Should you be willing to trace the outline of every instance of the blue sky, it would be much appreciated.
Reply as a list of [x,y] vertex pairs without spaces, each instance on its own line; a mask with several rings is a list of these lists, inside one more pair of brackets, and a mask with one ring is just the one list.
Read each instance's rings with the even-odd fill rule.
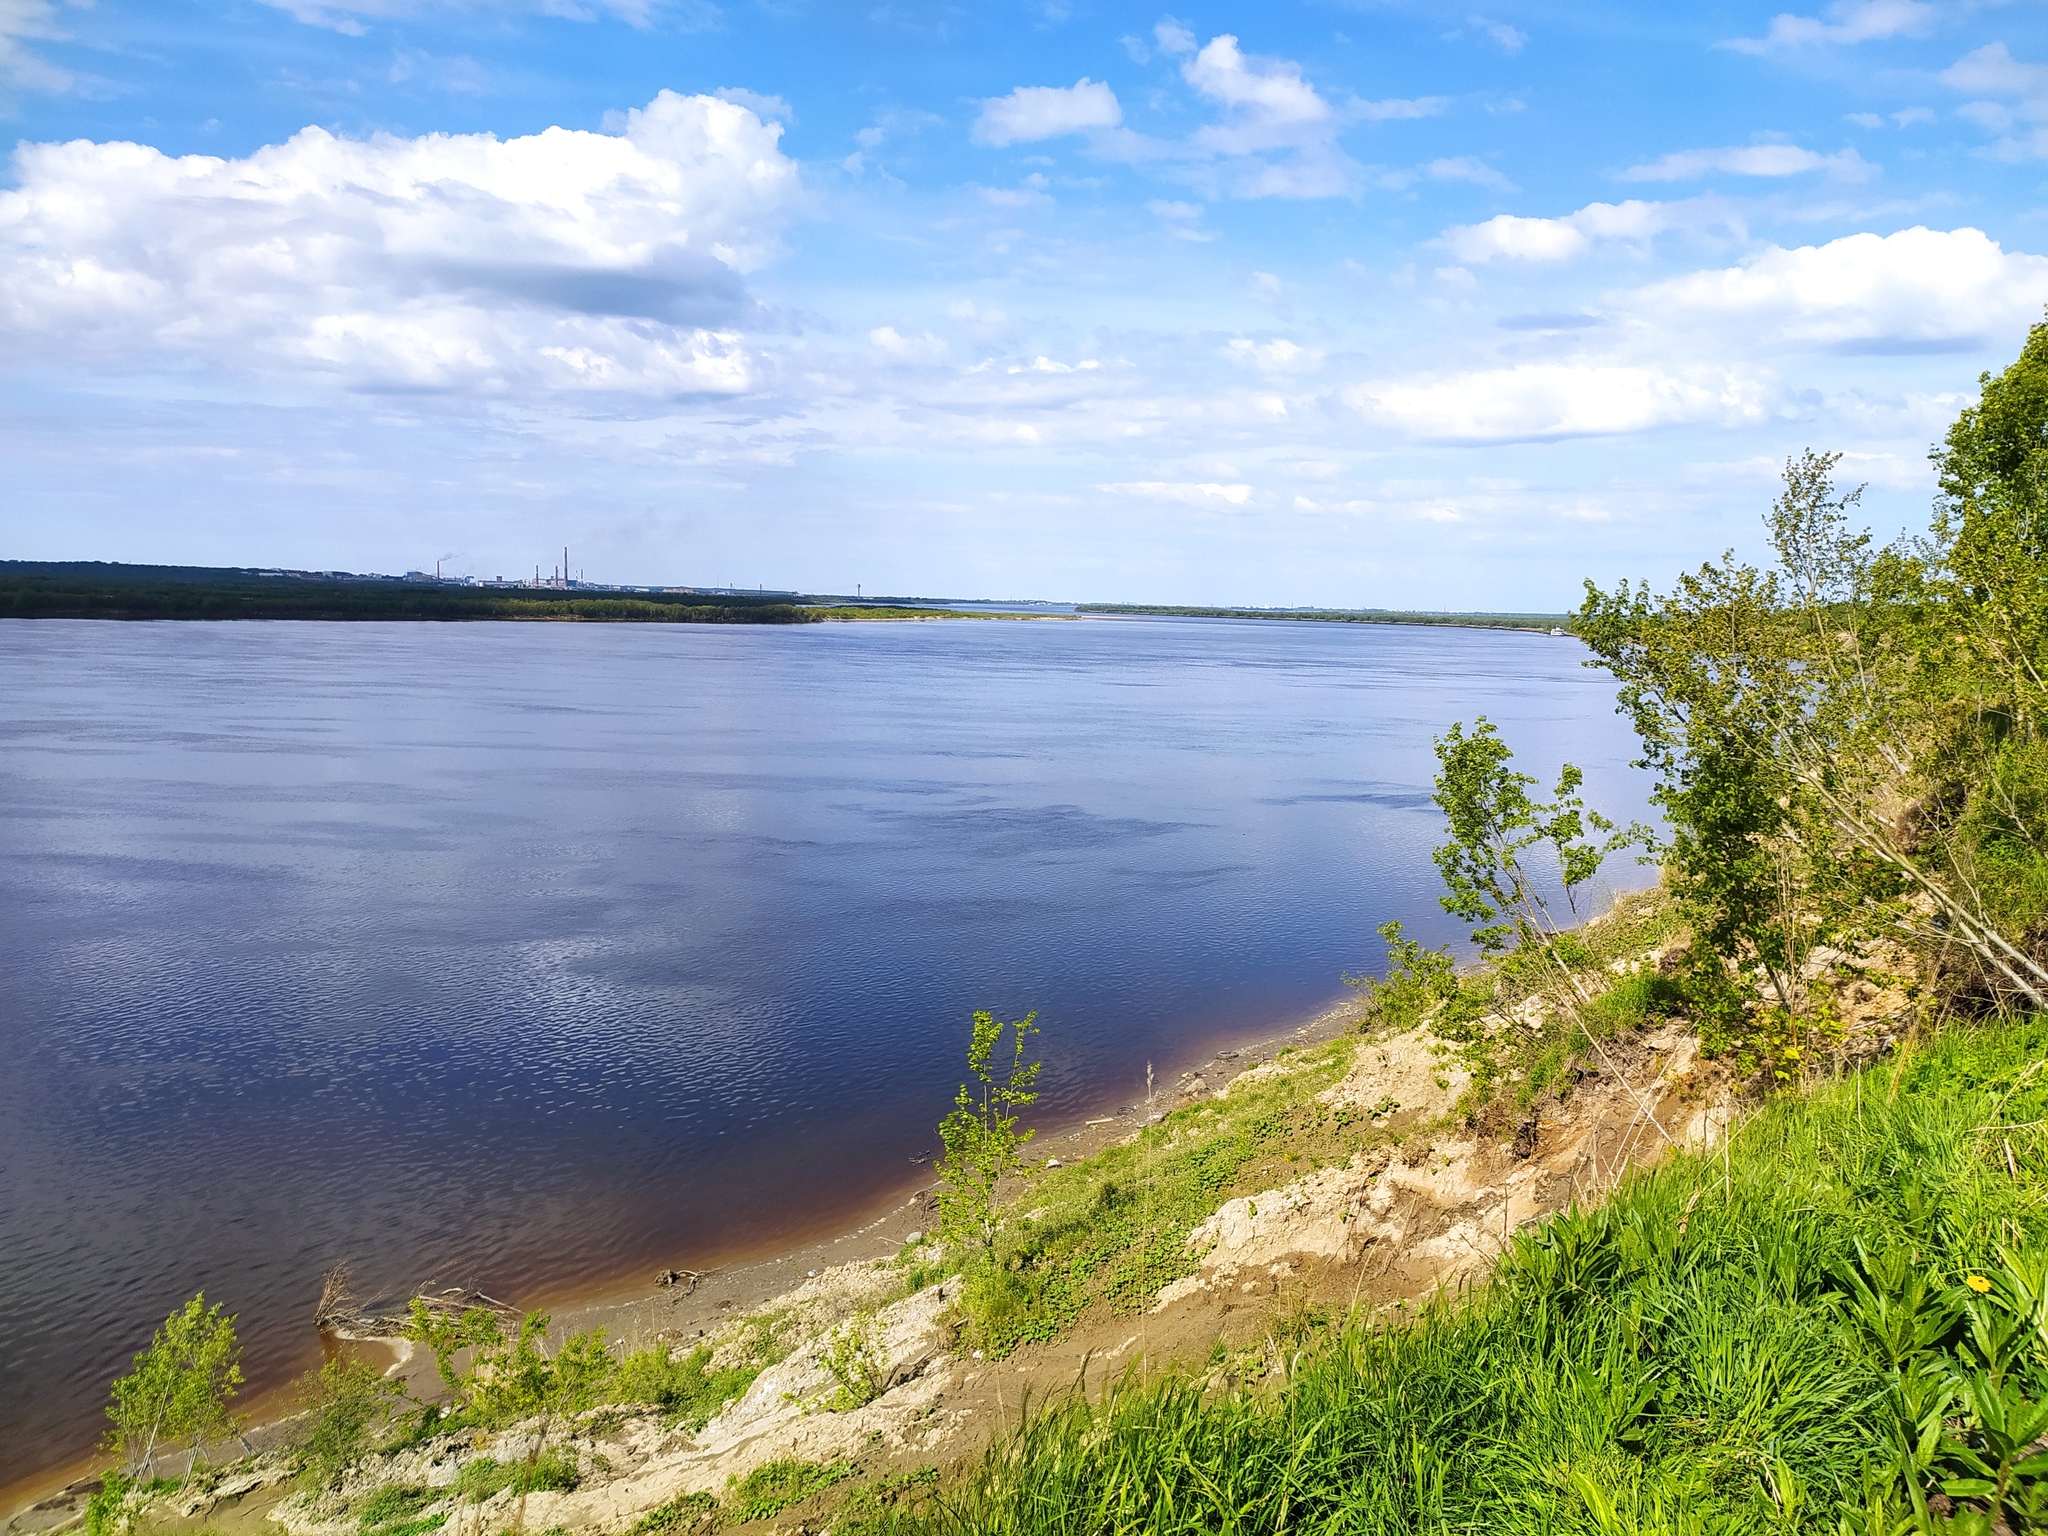
[[797,0],[0,0],[0,106],[18,144],[0,194],[0,419],[10,470],[0,541],[8,555],[518,574],[566,545],[590,579],[1048,598],[1543,609],[1573,604],[1581,577],[1653,576],[1756,540],[1780,460],[1806,446],[1840,449],[1880,528],[1925,522],[1928,446],[2048,305],[2048,32],[2041,3],[1848,0],[1790,14],[1762,5],[1312,3],[1161,8],[1074,0],[826,5]]

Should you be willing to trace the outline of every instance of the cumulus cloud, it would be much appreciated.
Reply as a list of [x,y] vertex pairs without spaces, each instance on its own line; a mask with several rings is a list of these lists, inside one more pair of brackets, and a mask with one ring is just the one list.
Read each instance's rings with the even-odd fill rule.
[[1656,161],[1631,167],[1620,173],[1623,180],[1643,182],[1666,182],[1697,179],[1715,174],[1776,178],[1822,171],[1841,180],[1864,180],[1876,170],[1851,148],[1827,155],[1785,144],[1758,144],[1748,146],[1680,151],[1668,154]]
[[1450,442],[1537,440],[1625,433],[1684,423],[1733,425],[1763,418],[1769,393],[1766,381],[1746,371],[1708,366],[1678,369],[1588,361],[1532,364],[1357,386],[1343,396],[1354,409],[1417,439]]
[[1819,46],[1853,44],[1902,36],[1921,36],[1939,16],[1935,7],[1920,0],[1838,0],[1825,12],[1825,18],[1783,14],[1776,15],[1763,38],[1728,40],[1722,46],[1746,53],[1765,54]]
[[1695,210],[1684,204],[1629,200],[1619,204],[1593,203],[1568,215],[1552,218],[1500,215],[1478,224],[1447,229],[1441,240],[1461,263],[1485,263],[1496,259],[1539,262],[1564,260],[1584,254],[1599,240],[1643,242],[1666,230],[1689,221]]
[[1110,86],[1084,77],[1071,87],[1021,86],[1005,96],[985,100],[971,134],[975,143],[996,147],[1023,142],[1036,142],[1063,135],[1117,127],[1123,121],[1122,109]]
[[616,135],[559,129],[503,141],[487,134],[346,140],[314,127],[243,159],[167,155],[134,143],[23,144],[14,155],[16,190],[0,193],[0,332],[12,347],[51,346],[73,361],[323,376],[350,388],[505,391],[588,388],[660,393],[742,390],[750,368],[735,329],[751,308],[741,276],[769,259],[800,188],[796,166],[778,150],[779,128],[731,101],[663,92],[648,107],[624,114]]
[[1637,290],[1627,302],[1636,313],[1668,324],[1725,326],[1739,320],[1744,335],[1768,342],[1818,345],[1851,352],[1914,352],[1965,347],[1991,337],[2021,335],[2048,301],[2048,258],[2006,250],[1979,230],[1968,227],[1946,232],[1916,227],[1885,237],[1863,232],[1817,246],[1769,249],[1739,266],[1689,274]]
[[1343,195],[1354,186],[1359,168],[1338,146],[1339,116],[1292,61],[1244,55],[1235,36],[1222,33],[1184,61],[1181,74],[1199,94],[1225,108],[1224,120],[1197,130],[1190,143],[1199,151],[1239,163],[1233,177],[1233,190],[1240,196],[1321,197]]

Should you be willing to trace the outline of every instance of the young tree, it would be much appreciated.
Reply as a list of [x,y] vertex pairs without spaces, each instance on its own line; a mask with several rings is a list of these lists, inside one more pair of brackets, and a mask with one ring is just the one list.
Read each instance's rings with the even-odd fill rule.
[[1448,890],[1440,904],[1473,927],[1473,937],[1485,954],[1502,954],[1514,943],[1538,949],[1561,984],[1555,998],[1635,1100],[1650,1124],[1670,1139],[1648,1104],[1630,1087],[1580,1013],[1592,998],[1563,951],[1563,930],[1550,909],[1539,874],[1527,861],[1536,851],[1547,847],[1569,909],[1577,914],[1576,894],[1614,851],[1649,839],[1647,830],[1636,825],[1623,829],[1585,805],[1579,793],[1584,773],[1570,763],[1562,766],[1552,802],[1538,802],[1529,793],[1538,781],[1511,768],[1512,753],[1493,724],[1482,716],[1469,734],[1459,722],[1435,743],[1440,766],[1433,794],[1448,823],[1450,838],[1433,853]]
[[131,1474],[147,1475],[161,1446],[189,1445],[192,1455],[187,1477],[203,1453],[205,1442],[239,1432],[227,1405],[243,1381],[233,1316],[223,1315],[218,1304],[208,1308],[202,1291],[169,1317],[155,1333],[149,1347],[134,1357],[132,1371],[114,1382],[108,1413],[113,1425],[107,1437],[110,1448],[124,1450]]
[[424,1345],[434,1354],[437,1370],[450,1396],[460,1398],[469,1391],[474,1370],[467,1374],[457,1371],[456,1358],[463,1349],[486,1350],[500,1343],[503,1331],[496,1313],[485,1307],[468,1307],[458,1313],[430,1306],[417,1295],[410,1303],[408,1319],[401,1329],[401,1336],[412,1343]]
[[[974,1013],[967,1063],[980,1088],[974,1093],[964,1082],[958,1090],[955,1108],[938,1126],[944,1151],[936,1170],[944,1184],[940,1196],[940,1225],[946,1238],[985,1256],[993,1249],[996,1233],[996,1192],[1002,1180],[1022,1171],[1021,1148],[1035,1136],[1035,1129],[1017,1130],[1019,1110],[1037,1101],[1035,1085],[1042,1062],[1024,1060],[1027,1039],[1037,1033],[1036,1011],[1013,1023],[997,1022],[988,1010]],[[1013,1058],[1000,1081],[993,1066],[1007,1030]]]
[[1622,829],[1585,805],[1579,793],[1584,773],[1573,765],[1563,764],[1551,804],[1538,803],[1529,793],[1538,781],[1509,767],[1513,754],[1492,723],[1482,716],[1468,735],[1461,721],[1435,742],[1439,765],[1433,796],[1448,822],[1451,839],[1433,852],[1449,894],[1442,898],[1444,909],[1473,926],[1473,938],[1487,955],[1500,954],[1513,942],[1539,945],[1553,962],[1561,978],[1581,1002],[1589,1000],[1557,948],[1560,928],[1526,859],[1537,848],[1548,847],[1569,909],[1577,914],[1576,892],[1596,873],[1608,855],[1647,836],[1641,828]]
[[370,1448],[373,1431],[386,1422],[404,1394],[403,1383],[385,1377],[365,1360],[337,1355],[300,1379],[298,1393],[307,1421],[298,1443],[306,1480],[315,1486],[325,1486]]

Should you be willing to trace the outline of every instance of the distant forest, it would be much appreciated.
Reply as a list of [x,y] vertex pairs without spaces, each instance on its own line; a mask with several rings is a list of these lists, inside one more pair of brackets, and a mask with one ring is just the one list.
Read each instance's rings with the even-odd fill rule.
[[84,562],[0,561],[0,617],[138,620],[332,620],[433,621],[516,620],[770,624],[806,623],[837,614],[775,598],[679,593],[611,593],[540,589],[463,587],[380,577]]
[[1115,604],[1078,605],[1075,612],[1096,614],[1278,620],[1313,622],[1449,626],[1523,630],[1574,629],[1574,617],[1570,614],[1413,612],[1373,609],[1349,610],[1302,609],[1273,609]]

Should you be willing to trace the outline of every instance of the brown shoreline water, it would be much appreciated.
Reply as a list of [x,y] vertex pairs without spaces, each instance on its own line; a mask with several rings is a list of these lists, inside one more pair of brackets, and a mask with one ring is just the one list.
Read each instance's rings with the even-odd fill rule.
[[[524,1309],[551,1312],[557,1334],[599,1327],[632,1345],[662,1331],[686,1338],[697,1328],[708,1332],[727,1315],[743,1315],[802,1283],[811,1270],[897,1253],[910,1231],[929,1228],[934,1217],[923,1199],[935,1182],[925,1164],[899,1184],[790,1235],[715,1252],[694,1291],[656,1289],[647,1277],[669,1261],[654,1255],[635,1270],[572,1280],[513,1300]],[[1286,1046],[1327,1040],[1355,1025],[1359,1014],[1354,998],[1335,998],[1303,1023],[1224,1032],[1159,1065],[1153,1099],[1109,1095],[1040,1128],[1033,1150],[1065,1161],[1085,1158],[1134,1133],[1150,1116],[1180,1101],[1179,1083],[1199,1068],[1211,1090]],[[60,1465],[10,1479],[0,1472],[0,1532],[15,1533],[55,1529],[30,1519],[36,1506],[102,1474],[111,1463],[102,1452],[82,1452]],[[275,1439],[295,1409],[292,1380],[320,1357],[323,1347],[316,1336],[287,1379],[263,1384],[236,1404],[260,1450]]]

